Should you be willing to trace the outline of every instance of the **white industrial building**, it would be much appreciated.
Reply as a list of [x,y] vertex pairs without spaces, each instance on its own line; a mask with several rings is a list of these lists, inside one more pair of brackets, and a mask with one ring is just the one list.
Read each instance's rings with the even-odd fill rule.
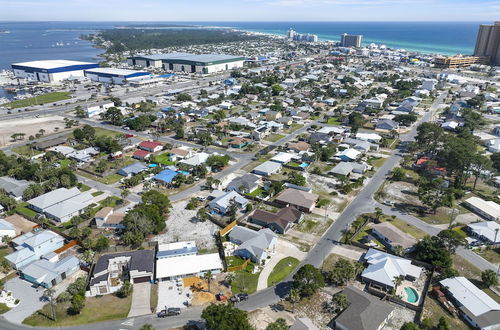
[[18,78],[34,81],[47,82],[58,82],[73,77],[84,77],[84,70],[100,67],[95,63],[84,62],[64,60],[42,60],[40,61],[36,61],[17,63],[12,64],[11,66],[14,72],[14,75]]
[[85,70],[85,76],[89,78],[90,80],[98,82],[114,84],[124,84],[130,81],[140,80],[148,78],[152,75],[149,72],[123,69],[113,68],[92,68],[94,69]]
[[162,68],[169,71],[196,73],[202,73],[204,74],[229,70],[242,67],[246,58],[237,56],[216,54],[198,54],[200,55],[185,53],[171,53],[167,54],[143,55],[129,57],[126,62],[132,66]]

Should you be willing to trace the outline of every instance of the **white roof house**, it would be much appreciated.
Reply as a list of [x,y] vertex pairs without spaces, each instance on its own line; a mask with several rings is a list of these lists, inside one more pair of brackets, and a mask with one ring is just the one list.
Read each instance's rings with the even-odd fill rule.
[[181,163],[192,166],[197,166],[202,164],[205,163],[210,156],[210,154],[204,152],[200,152],[189,158],[181,161]]
[[28,201],[28,202],[36,211],[43,212],[47,208],[79,194],[81,193],[78,188],[74,187],[69,189],[65,188],[60,188],[39,196]]
[[182,277],[192,275],[197,275],[209,271],[215,272],[223,269],[223,265],[218,253],[213,253],[211,254],[179,256],[181,257],[163,258],[157,259],[156,264],[156,277],[159,279],[164,279]]
[[275,162],[271,161],[267,161],[263,163],[254,168],[253,171],[256,174],[260,175],[269,176],[277,172],[281,169],[282,164]]
[[394,281],[396,277],[401,277],[419,278],[423,268],[413,265],[410,260],[399,257],[373,249],[369,249],[364,258],[369,265],[363,272],[361,276],[364,279],[375,282],[389,288],[394,288],[395,286]]
[[15,237],[16,235],[16,228],[9,222],[3,219],[0,219],[0,240],[5,236],[11,237]]
[[296,154],[284,152],[280,152],[273,157],[269,160],[280,163],[285,164],[289,162],[294,158],[298,156],[294,155]]
[[347,149],[346,149],[338,153],[337,153],[336,157],[337,156],[343,160],[348,161],[352,161],[357,159],[361,154],[361,152],[355,149],[351,148]]
[[246,206],[248,202],[248,200],[235,191],[234,190],[226,192],[212,200],[208,204],[211,209],[216,211],[224,215],[228,211],[232,201],[233,201],[237,204],[240,209]]
[[498,303],[483,291],[478,288],[464,277],[456,277],[443,280],[440,282],[443,287],[445,287],[447,292],[452,295],[455,300],[459,305],[460,310],[466,315],[469,322],[474,326],[483,329],[497,329],[500,324],[500,304]]
[[485,239],[494,244],[500,243],[500,226],[497,222],[491,221],[483,221],[485,222],[471,223],[467,225],[473,233],[477,236]]
[[495,221],[500,219],[500,205],[492,201],[486,201],[478,197],[471,197],[464,201],[467,206],[471,208],[474,212],[484,217],[489,220]]
[[373,142],[378,143],[382,140],[382,138],[379,134],[373,133],[363,133],[359,132],[355,134],[356,139]]

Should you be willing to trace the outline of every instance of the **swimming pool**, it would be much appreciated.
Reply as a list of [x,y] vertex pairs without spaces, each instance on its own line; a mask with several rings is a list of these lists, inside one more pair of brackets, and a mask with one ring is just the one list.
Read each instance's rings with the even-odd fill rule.
[[404,289],[407,295],[407,301],[411,303],[415,303],[417,302],[419,298],[418,294],[414,288],[409,287],[405,287]]
[[309,166],[309,163],[305,162],[302,163],[298,166],[304,168],[305,168]]

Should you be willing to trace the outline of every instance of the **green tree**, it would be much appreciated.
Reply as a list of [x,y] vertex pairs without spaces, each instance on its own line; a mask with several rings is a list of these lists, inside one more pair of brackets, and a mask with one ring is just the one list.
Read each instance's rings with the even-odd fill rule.
[[129,281],[125,281],[117,292],[117,296],[121,298],[125,298],[131,295],[133,290],[133,286]]
[[423,123],[417,127],[417,135],[415,138],[418,148],[426,153],[433,155],[437,154],[440,149],[441,142],[443,137],[445,133],[443,128],[437,124],[427,122]]
[[437,330],[450,330],[451,328],[447,320],[444,316],[441,316],[436,327]]
[[416,324],[412,322],[405,322],[400,329],[401,330],[420,330],[420,327]]
[[177,95],[176,100],[181,102],[192,101],[192,97],[188,94],[186,93],[181,93]]
[[151,190],[142,194],[142,196],[141,200],[143,204],[148,205],[155,205],[159,210],[161,214],[167,214],[172,207],[169,197],[156,190]]
[[493,286],[497,286],[499,283],[498,277],[494,270],[490,270],[492,269],[487,269],[481,273],[481,278],[484,284],[488,287]]
[[414,245],[414,249],[413,253],[415,258],[422,261],[429,263],[441,269],[449,268],[452,264],[452,260],[450,252],[446,248],[443,243],[441,239],[437,237],[426,236],[421,240]]
[[301,299],[300,291],[296,288],[292,288],[290,291],[288,297],[287,295],[287,299],[292,305],[292,312],[296,311],[295,310],[295,304],[299,302]]
[[312,264],[307,264],[302,266],[293,277],[294,281],[293,284],[295,288],[297,288],[302,296],[310,296],[314,294],[318,289],[324,287],[324,278],[320,270],[311,265]]
[[352,263],[348,260],[344,258],[340,258],[340,259],[336,261],[332,269],[328,274],[328,280],[338,286],[344,286],[350,281],[354,279],[356,275],[355,269]]
[[346,309],[349,305],[350,304],[346,295],[341,293],[336,293],[332,298],[331,305],[332,303],[332,310],[336,313],[340,312]]
[[100,235],[96,240],[95,244],[94,245],[94,249],[99,252],[104,250],[108,248],[109,246],[109,239],[103,235]]
[[442,206],[451,206],[453,202],[453,196],[450,191],[445,185],[444,179],[440,178],[430,179],[422,178],[418,185],[418,196],[421,202],[431,209],[435,215],[438,208]]
[[206,330],[253,330],[253,328],[250,324],[248,320],[247,312],[246,312],[235,307],[230,304],[211,304],[203,310],[201,317],[206,321]]
[[491,155],[490,158],[491,159],[493,168],[498,172],[500,172],[500,152],[496,152]]
[[84,296],[80,294],[77,294],[73,296],[70,307],[69,306],[68,312],[71,314],[80,314],[80,313],[83,309],[85,306],[85,298]]
[[352,133],[356,133],[359,129],[360,128],[364,126],[365,120],[361,114],[358,112],[354,111],[349,115],[348,120],[349,118],[349,123],[351,126],[351,131]]
[[406,176],[406,170],[400,167],[397,167],[393,169],[391,173],[391,180],[395,181],[399,181],[403,180]]
[[305,186],[306,182],[306,180],[304,176],[299,173],[295,171],[290,171],[288,174],[288,182],[295,185],[300,186]]
[[44,290],[43,295],[45,297],[49,300],[51,308],[52,319],[55,321],[56,321],[56,315],[55,311],[54,300],[55,290],[52,288],[48,288]]
[[438,237],[441,241],[443,245],[448,251],[450,254],[454,254],[456,250],[459,246],[465,246],[467,243],[466,239],[462,236],[461,237],[460,233],[454,230],[450,229],[446,229],[439,232]]
[[282,318],[278,318],[276,321],[269,324],[268,325],[265,329],[266,330],[288,330],[289,328],[289,327],[286,322],[286,320]]

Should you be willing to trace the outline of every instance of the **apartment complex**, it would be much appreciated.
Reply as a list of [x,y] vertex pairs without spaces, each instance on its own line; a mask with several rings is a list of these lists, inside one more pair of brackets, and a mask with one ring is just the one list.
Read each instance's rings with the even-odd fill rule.
[[474,52],[474,56],[480,57],[484,58],[486,63],[492,65],[500,65],[500,22],[495,22],[495,24],[484,24],[480,25],[478,33]]
[[344,33],[344,34],[341,35],[341,46],[344,47],[352,47],[361,48],[363,35],[352,35]]
[[456,56],[439,56],[434,59],[434,63],[435,67],[440,68],[446,69],[451,68],[460,68],[469,67],[470,65],[483,62],[482,58],[475,56],[464,56],[458,55]]

